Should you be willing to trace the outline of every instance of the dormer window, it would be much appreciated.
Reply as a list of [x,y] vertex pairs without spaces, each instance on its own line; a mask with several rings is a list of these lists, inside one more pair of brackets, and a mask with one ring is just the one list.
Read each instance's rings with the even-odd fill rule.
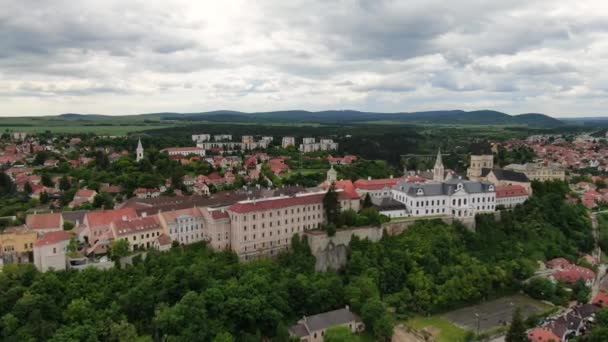
[[495,189],[493,185],[490,185],[488,189],[490,190],[488,191],[494,191]]
[[418,189],[417,191],[417,195],[424,195],[424,193],[422,189]]
[[462,190],[463,188],[463,184],[462,183],[458,183],[457,186],[457,190]]

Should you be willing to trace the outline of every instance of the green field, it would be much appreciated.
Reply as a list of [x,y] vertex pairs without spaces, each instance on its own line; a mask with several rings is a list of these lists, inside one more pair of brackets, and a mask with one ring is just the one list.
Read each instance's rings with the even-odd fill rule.
[[440,316],[431,316],[427,317],[417,316],[404,323],[409,327],[419,331],[427,331],[439,342],[464,342],[468,331],[458,327]]

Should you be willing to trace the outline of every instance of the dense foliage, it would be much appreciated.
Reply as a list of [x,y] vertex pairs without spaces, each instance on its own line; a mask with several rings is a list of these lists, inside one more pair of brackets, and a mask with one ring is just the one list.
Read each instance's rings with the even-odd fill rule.
[[[535,196],[512,212],[503,212],[500,223],[489,217],[479,217],[477,234],[457,223],[449,225],[437,220],[417,222],[401,235],[384,237],[379,243],[356,239],[352,240],[349,259],[343,273],[314,273],[314,259],[306,243],[295,237],[289,252],[281,255],[276,261],[262,260],[241,264],[232,252],[213,252],[201,244],[174,248],[164,253],[150,251],[146,259],[131,266],[104,271],[94,270],[38,273],[32,266],[6,265],[0,276],[0,339],[7,341],[96,341],[100,340],[123,341],[146,340],[189,341],[258,341],[263,337],[278,341],[287,341],[286,327],[302,317],[350,305],[363,319],[369,332],[378,340],[386,340],[391,336],[394,319],[388,308],[393,307],[396,313],[402,315],[442,311],[519,290],[521,281],[532,275],[537,260],[559,256],[573,257],[580,251],[587,252],[592,246],[590,223],[580,205],[567,204],[564,200],[565,189],[562,183],[535,184]],[[112,249],[117,256],[124,247],[115,245]]]

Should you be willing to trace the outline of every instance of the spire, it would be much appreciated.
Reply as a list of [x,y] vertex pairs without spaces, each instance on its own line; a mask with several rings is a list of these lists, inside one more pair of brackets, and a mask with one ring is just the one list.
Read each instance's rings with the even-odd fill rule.
[[443,167],[441,151],[440,152],[440,148],[439,147],[438,151],[435,164],[435,168],[439,167]]
[[444,180],[444,167],[442,162],[442,158],[440,148],[438,151],[436,160],[435,165],[433,171],[433,180],[436,181],[443,182]]
[[138,162],[144,158],[144,149],[141,142],[141,139],[138,139],[138,145],[136,149],[136,162]]
[[137,150],[143,150],[143,146],[142,145],[141,140],[139,137],[138,142]]

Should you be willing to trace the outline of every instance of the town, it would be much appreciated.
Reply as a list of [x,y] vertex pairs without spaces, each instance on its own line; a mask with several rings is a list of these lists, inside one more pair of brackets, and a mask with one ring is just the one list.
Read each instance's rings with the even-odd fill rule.
[[[303,237],[311,247],[317,270],[339,270],[347,264],[345,260],[320,262],[333,257],[327,245],[339,236],[346,236],[345,246],[353,236],[377,241],[384,235],[399,235],[411,225],[431,219],[458,223],[475,232],[479,215],[499,216],[522,206],[534,195],[534,188],[545,181],[569,183],[567,202],[578,203],[595,213],[603,207],[607,180],[600,176],[608,161],[601,158],[606,138],[581,135],[569,140],[554,136],[531,136],[523,140],[471,142],[467,152],[466,169],[455,170],[445,167],[440,148],[431,159],[432,169],[403,171],[385,178],[343,178],[345,169],[366,161],[352,154],[338,155],[338,144],[327,138],[304,137],[298,147],[296,137],[243,136],[238,144],[230,134],[192,134],[193,147],[168,147],[148,152],[141,138],[129,139],[131,149],[118,149],[112,138],[103,140],[108,144],[91,148],[90,144],[99,138],[92,136],[59,137],[12,132],[2,135],[2,190],[13,195],[30,197],[26,207],[5,208],[0,235],[0,265],[33,264],[40,272],[94,268],[104,270],[132,264],[134,257],[145,257],[149,251],[169,251],[173,248],[203,243],[216,252],[231,251],[243,262],[280,257],[291,250],[295,238]],[[602,306],[608,306],[608,281],[603,282],[605,269],[596,253],[581,256],[584,264],[576,264],[560,256],[548,261],[526,281],[525,289],[533,297],[537,287],[574,286],[575,292],[588,291],[571,309],[559,310],[527,334],[531,341],[562,341],[585,332]],[[307,317],[289,329],[289,334],[302,340],[314,341],[322,337],[327,326],[322,315],[336,316],[334,324],[348,324],[356,334],[366,328],[360,317],[347,307],[334,312],[321,313],[319,318]],[[166,179],[147,177],[106,182],[97,175],[93,181],[84,170],[110,170],[120,164],[120,170],[163,167],[171,171]],[[510,163],[505,154],[524,154],[523,163]],[[311,177],[302,176],[304,160],[318,174]],[[286,182],[294,167],[298,169],[295,183]],[[547,299],[547,295],[535,293],[540,298]]]

